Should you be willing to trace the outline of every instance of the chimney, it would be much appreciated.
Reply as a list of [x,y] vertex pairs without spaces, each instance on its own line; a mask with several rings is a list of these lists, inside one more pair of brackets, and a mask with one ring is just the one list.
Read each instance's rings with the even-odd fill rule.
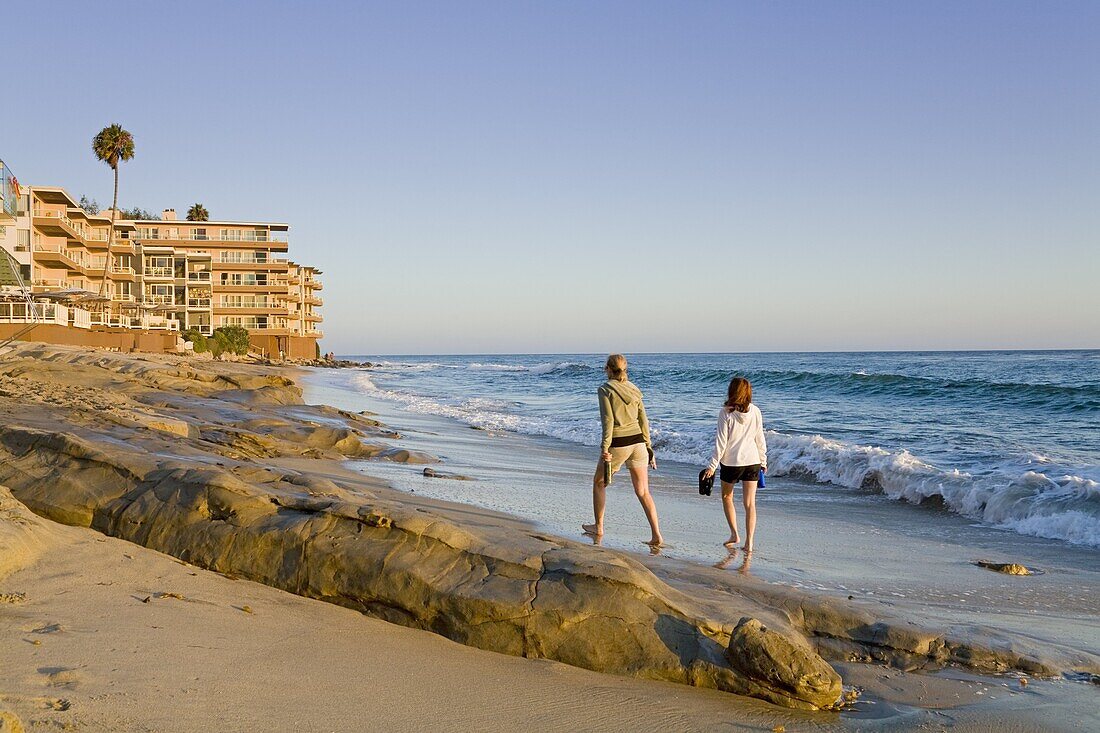
[[177,217],[176,212],[174,208],[163,209],[162,215],[162,219],[166,221],[176,221]]

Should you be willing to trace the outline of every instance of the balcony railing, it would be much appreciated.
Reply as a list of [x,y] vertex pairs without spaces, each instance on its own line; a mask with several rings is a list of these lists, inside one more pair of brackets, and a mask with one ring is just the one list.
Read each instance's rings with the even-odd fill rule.
[[67,212],[37,208],[33,212],[34,218],[52,218],[57,219],[69,229],[82,237],[84,236],[85,228],[83,223],[72,220],[67,214]]
[[69,287],[69,281],[62,279],[34,279],[31,285],[42,287],[62,289],[65,289]]
[[187,302],[189,308],[210,308],[212,300],[208,298],[203,299],[195,298],[189,298]]
[[264,255],[247,255],[243,253],[233,252],[222,252],[218,262],[225,264],[275,264],[274,258],[269,258]]
[[69,322],[69,309],[65,306],[53,303],[35,302],[29,305],[25,302],[0,302],[0,323],[30,323],[35,322],[68,326]]
[[209,283],[211,280],[211,271],[193,271],[188,273],[188,280],[192,282],[196,282]]
[[111,271],[113,274],[136,275],[135,270],[131,267],[125,266],[121,266],[116,264],[112,264]]
[[144,275],[149,277],[174,278],[174,267],[144,267]]
[[192,241],[215,242],[287,242],[288,240],[285,234],[276,233],[220,232],[216,230],[205,234],[170,232],[146,231],[140,231],[133,237],[139,241]]

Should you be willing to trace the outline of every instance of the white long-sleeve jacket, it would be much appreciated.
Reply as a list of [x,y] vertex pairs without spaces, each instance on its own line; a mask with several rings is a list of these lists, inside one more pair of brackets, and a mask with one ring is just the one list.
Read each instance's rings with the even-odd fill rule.
[[718,417],[715,447],[709,466],[709,470],[716,470],[720,464],[728,466],[747,466],[759,464],[765,469],[767,465],[767,447],[764,435],[762,414],[755,404],[750,404],[746,413],[730,410],[723,406]]

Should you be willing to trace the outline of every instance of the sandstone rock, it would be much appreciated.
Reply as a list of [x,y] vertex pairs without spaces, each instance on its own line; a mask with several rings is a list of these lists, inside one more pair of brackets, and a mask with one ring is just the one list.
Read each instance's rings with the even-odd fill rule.
[[797,707],[803,702],[819,708],[831,707],[837,703],[842,693],[841,677],[812,650],[793,642],[790,637],[768,629],[758,619],[746,617],[741,619],[730,638],[727,656],[732,666],[743,674],[752,694],[782,705]]
[[980,567],[1004,574],[1022,576],[1031,575],[1032,571],[1025,566],[1015,563],[998,563],[990,561],[979,560],[974,563]]

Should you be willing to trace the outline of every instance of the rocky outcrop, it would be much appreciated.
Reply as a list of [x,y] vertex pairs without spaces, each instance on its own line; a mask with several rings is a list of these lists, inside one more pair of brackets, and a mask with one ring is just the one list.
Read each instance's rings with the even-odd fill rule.
[[841,677],[811,649],[793,642],[791,637],[768,629],[757,619],[745,617],[741,619],[731,636],[726,656],[733,668],[741,673],[752,687],[750,694],[784,705],[793,706],[795,701],[809,698],[822,707],[836,701],[842,694]]
[[237,474],[223,467],[153,456],[118,457],[84,439],[65,435],[10,428],[0,431],[4,460],[0,475],[15,486],[17,495],[39,513],[72,524],[86,525],[204,567],[269,584],[295,593],[347,606],[392,622],[439,633],[464,644],[507,654],[552,659],[598,671],[678,682],[763,697],[788,706],[811,709],[831,705],[837,698],[809,685],[794,685],[782,695],[770,693],[768,675],[786,678],[781,670],[766,670],[760,661],[738,669],[726,653],[733,627],[730,619],[705,617],[688,597],[663,583],[638,562],[614,553],[560,540],[493,527],[462,527],[443,517],[360,491],[353,494],[336,484],[304,475],[259,468]]

